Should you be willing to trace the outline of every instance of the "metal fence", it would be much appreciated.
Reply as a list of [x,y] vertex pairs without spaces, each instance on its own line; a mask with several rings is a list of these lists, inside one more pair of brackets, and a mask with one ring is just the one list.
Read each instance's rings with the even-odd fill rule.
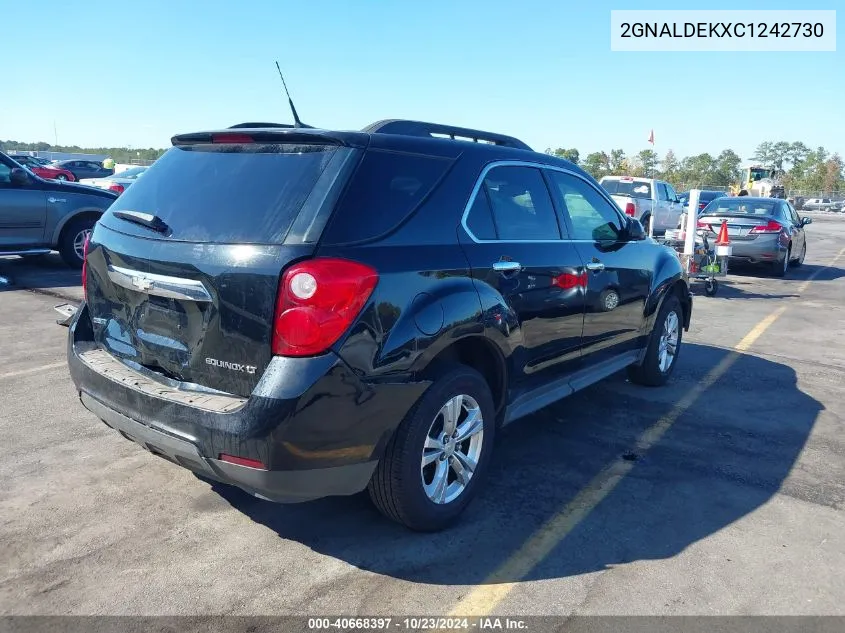
[[[825,198],[836,201],[845,199],[845,191],[799,190],[801,189],[788,189],[786,192],[787,197],[792,198],[801,197],[805,199],[816,198]],[[680,183],[674,186],[677,192],[686,192],[693,188],[712,191],[719,191],[729,193],[731,187],[718,186],[696,183],[692,184],[688,183]]]

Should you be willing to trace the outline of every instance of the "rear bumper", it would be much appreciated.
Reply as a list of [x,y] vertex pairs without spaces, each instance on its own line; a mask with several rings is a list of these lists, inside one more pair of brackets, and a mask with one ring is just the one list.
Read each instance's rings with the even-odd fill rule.
[[[102,365],[87,360],[95,348],[86,304],[82,305],[69,326],[68,351],[69,370],[83,405],[113,429],[152,452],[208,478],[237,486],[252,494],[277,502],[300,502],[327,496],[356,494],[365,488],[393,431],[429,384],[404,380],[381,384],[363,381],[339,358],[332,353],[316,358],[275,358],[250,397],[243,399],[170,389],[151,380],[148,375],[138,373],[111,356]],[[220,453],[257,460],[265,465],[265,470],[219,461]]]
[[732,250],[730,260],[752,263],[764,263],[780,261],[786,256],[787,251],[787,247],[781,244],[776,235],[762,239],[758,238],[750,242],[734,241],[731,242]]
[[327,496],[355,494],[365,488],[376,466],[378,461],[364,462],[342,466],[304,470],[282,471],[262,470],[234,464],[203,456],[195,444],[132,419],[110,408],[83,391],[79,397],[85,407],[100,418],[105,424],[152,453],[205,477],[219,482],[236,486],[256,496],[272,501],[287,503],[303,502]]

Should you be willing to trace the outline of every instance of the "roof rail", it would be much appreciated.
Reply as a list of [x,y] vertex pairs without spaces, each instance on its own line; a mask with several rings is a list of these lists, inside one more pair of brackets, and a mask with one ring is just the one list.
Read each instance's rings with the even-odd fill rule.
[[481,142],[531,151],[531,147],[518,139],[501,134],[447,125],[417,121],[396,119],[378,121],[364,128],[361,132],[416,136],[432,138],[441,138],[445,137],[454,140],[472,141],[477,143]]

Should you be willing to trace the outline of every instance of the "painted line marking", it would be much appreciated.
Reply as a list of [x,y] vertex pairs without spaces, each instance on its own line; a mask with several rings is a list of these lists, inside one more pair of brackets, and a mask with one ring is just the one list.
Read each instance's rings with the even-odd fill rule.
[[824,267],[819,269],[815,272],[798,287],[798,292],[804,292],[812,281],[817,278],[820,274],[830,268],[837,263],[837,261],[845,255],[845,248],[840,250],[840,251],[829,264]]
[[4,373],[0,374],[0,379],[10,378],[37,373],[43,371],[67,366],[67,362],[65,361],[43,365],[37,367]]
[[[538,565],[611,493],[634,467],[636,462],[618,458],[603,469],[570,501],[531,535],[529,539],[480,584],[475,586],[451,610],[449,617],[477,617],[487,615]],[[680,399],[670,411],[640,435],[635,444],[635,451],[642,455],[654,446],[680,417],[711,387],[715,384],[787,309],[787,305],[782,305],[762,320],[737,343],[730,352]],[[799,289],[802,293],[816,277],[836,263],[845,253],[845,247],[828,265],[818,270],[803,283]]]

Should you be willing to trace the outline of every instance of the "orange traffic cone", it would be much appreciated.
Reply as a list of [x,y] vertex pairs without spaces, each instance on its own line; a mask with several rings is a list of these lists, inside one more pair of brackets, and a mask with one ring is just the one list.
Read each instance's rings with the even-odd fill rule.
[[723,220],[721,228],[718,236],[716,242],[717,245],[725,245],[730,244],[727,225],[727,221]]

